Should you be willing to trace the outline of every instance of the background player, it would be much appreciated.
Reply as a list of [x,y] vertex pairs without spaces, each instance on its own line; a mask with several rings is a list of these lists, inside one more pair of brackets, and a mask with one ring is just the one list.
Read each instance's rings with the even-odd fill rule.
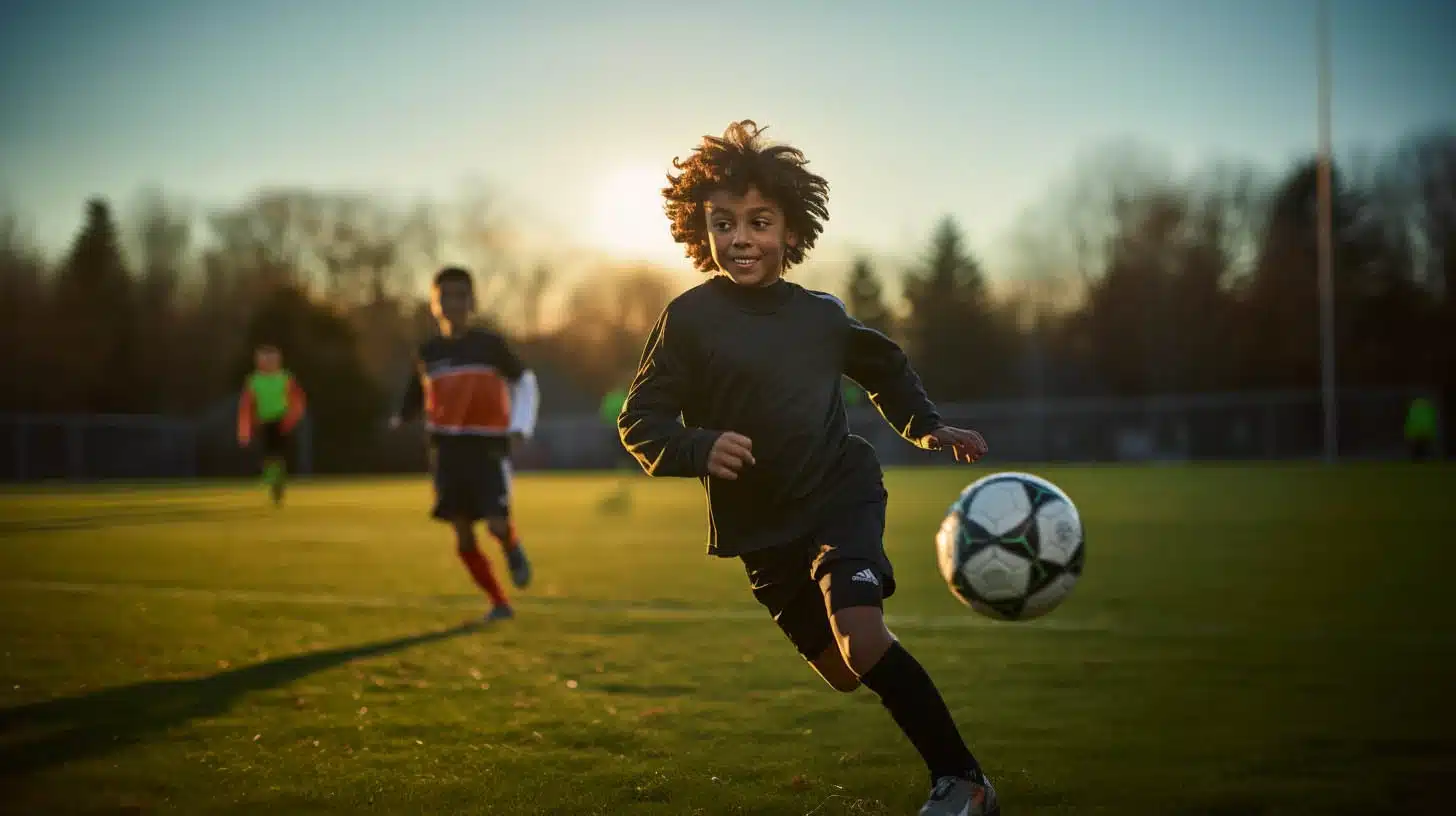
[[468,325],[477,305],[471,273],[459,267],[446,267],[435,276],[430,304],[440,332],[421,346],[398,413],[390,422],[394,427],[423,413],[428,437],[435,495],[433,517],[454,527],[459,557],[478,586],[487,594],[493,606],[486,620],[510,619],[514,612],[475,536],[475,524],[481,520],[506,553],[514,585],[523,589],[530,581],[531,569],[511,516],[511,445],[514,439],[530,438],[535,429],[539,398],[536,379],[499,334]]
[[[600,505],[602,512],[610,514],[624,514],[631,510],[631,489],[630,474],[625,473],[620,475],[613,489],[602,501]],[[599,416],[611,432],[615,440],[617,421],[626,402],[627,390],[622,387],[614,387],[603,396],[599,409]],[[636,471],[636,460],[618,444],[614,444],[615,457],[614,462],[618,469],[626,468]]]
[[957,460],[974,461],[986,451],[979,433],[944,426],[905,356],[894,342],[850,317],[838,299],[781,280],[786,268],[803,260],[827,218],[827,182],[807,170],[801,151],[764,144],[753,121],[734,123],[721,138],[707,137],[664,190],[673,235],[700,270],[717,274],[671,301],[652,331],[618,425],[623,442],[650,475],[700,478],[710,496],[710,554],[742,558],[755,595],[801,653],[833,688],[848,693],[862,684],[874,691],[930,768],[931,794],[921,814],[999,814],[996,794],[963,741],[931,677],[885,626],[881,602],[895,591],[893,571],[883,547],[887,495],[873,447],[850,433],[840,381],[844,374],[863,385],[885,418],[908,440],[924,449],[953,449]]
[[288,444],[292,433],[303,416],[306,406],[305,393],[290,372],[283,368],[280,350],[272,345],[261,345],[255,351],[255,369],[245,380],[239,405],[237,431],[239,446],[247,448],[256,437],[261,451],[263,479],[276,506],[282,503],[286,489]]

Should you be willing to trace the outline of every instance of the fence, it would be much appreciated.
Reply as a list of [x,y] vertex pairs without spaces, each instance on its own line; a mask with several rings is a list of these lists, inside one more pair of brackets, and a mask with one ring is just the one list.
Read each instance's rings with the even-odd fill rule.
[[[1036,400],[941,406],[940,411],[948,423],[977,429],[986,436],[994,457],[1003,461],[1052,462],[1299,460],[1321,457],[1323,407],[1318,392],[1259,392],[1255,393],[1157,396],[1145,399],[1100,399]],[[1351,390],[1339,394],[1336,409],[1341,460],[1395,459],[1405,457],[1404,420],[1411,400],[1423,395],[1440,404],[1435,392],[1426,389]],[[912,464],[925,461],[932,456],[904,445],[893,445],[894,433],[870,411],[855,417],[855,429],[876,445],[885,464]],[[1437,452],[1444,450],[1443,440],[1438,440]]]
[[9,481],[188,478],[196,476],[197,438],[194,422],[153,416],[5,416],[0,422],[0,449]]
[[[1034,462],[1075,462],[1317,459],[1321,454],[1321,402],[1314,392],[1266,392],[1123,399],[1034,400],[939,406],[946,421],[982,431],[992,447],[991,461]],[[132,479],[177,479],[249,473],[252,460],[233,443],[229,406],[196,419],[123,416],[0,416],[0,481]],[[1410,400],[1428,390],[1394,390],[1342,392],[1338,404],[1341,459],[1394,459],[1404,456],[1403,423]],[[516,463],[521,469],[597,469],[618,466],[623,459],[615,431],[594,416],[546,416],[540,421],[536,438]],[[904,444],[872,408],[853,411],[852,429],[872,441],[885,465],[916,465],[943,460]],[[296,470],[311,471],[311,425],[306,419],[300,429]],[[380,470],[416,467],[413,463]],[[1446,450],[1441,439],[1436,452]]]
[[[124,415],[0,415],[0,482],[60,480],[75,481],[124,480],[180,480],[208,476],[239,475],[257,471],[250,453],[237,449],[230,426],[219,432],[215,417],[189,418]],[[301,423],[294,467],[305,474],[311,470],[311,425],[306,421]]]
[[[939,405],[939,411],[948,423],[982,431],[991,447],[991,461],[1080,463],[1132,461],[1289,460],[1316,459],[1322,455],[1322,403],[1318,392],[1259,392],[1239,394],[1170,395],[1141,399],[1096,398],[1092,399],[1027,400]],[[1434,392],[1423,389],[1343,391],[1337,403],[1341,458],[1349,460],[1396,459],[1405,456],[1404,419],[1411,400],[1420,394],[1436,400]],[[615,433],[593,416],[545,421],[539,439],[549,448],[541,454],[551,467],[609,467],[618,455]],[[873,443],[883,464],[902,466],[943,462],[943,458],[906,445],[871,406],[851,411],[851,429]]]

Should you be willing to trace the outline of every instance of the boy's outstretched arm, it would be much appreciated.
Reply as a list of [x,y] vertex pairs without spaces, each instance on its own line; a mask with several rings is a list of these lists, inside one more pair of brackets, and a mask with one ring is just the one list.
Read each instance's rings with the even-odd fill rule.
[[985,442],[977,432],[950,427],[944,423],[903,350],[894,341],[851,317],[847,349],[845,374],[862,386],[872,402],[890,425],[905,439],[918,447],[928,450],[952,449],[957,460],[973,462],[986,452]]
[[418,369],[412,368],[405,385],[403,395],[395,413],[391,418],[391,425],[397,426],[404,422],[409,422],[423,412],[424,396]]
[[540,391],[536,375],[516,354],[512,348],[502,340],[498,368],[505,377],[508,384],[510,404],[508,430],[510,435],[528,440],[533,437],[536,429],[540,405]]
[[690,384],[675,324],[670,325],[670,307],[659,320],[649,336],[637,371],[617,420],[618,433],[622,442],[648,475],[670,477],[702,477],[708,474],[709,457],[720,432],[684,426],[680,419],[685,394]]
[[307,406],[307,399],[306,394],[294,376],[290,375],[288,380],[287,389],[288,403],[287,412],[282,422],[282,430],[286,433],[291,433],[303,417]]
[[237,419],[237,439],[240,446],[245,447],[250,444],[256,413],[256,401],[252,390],[249,384],[245,383],[240,398]]

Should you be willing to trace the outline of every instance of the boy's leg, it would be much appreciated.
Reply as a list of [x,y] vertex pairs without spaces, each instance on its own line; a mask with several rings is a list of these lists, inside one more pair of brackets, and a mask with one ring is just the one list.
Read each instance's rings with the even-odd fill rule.
[[260,429],[260,433],[263,457],[263,479],[275,504],[281,503],[284,495],[286,479],[286,438],[278,422],[264,423]]
[[810,576],[815,552],[811,540],[801,541],[750,553],[741,556],[756,599],[764,606],[799,653],[833,689],[849,693],[859,687],[859,679],[847,666],[836,643],[820,590]]
[[474,523],[485,515],[480,500],[482,484],[476,475],[469,455],[459,456],[457,452],[436,451],[432,457],[436,498],[432,516],[451,525],[456,535],[457,554],[473,580],[489,598],[494,608],[489,617],[509,617],[509,599],[499,583],[488,560],[481,551],[474,530]]
[[529,584],[531,577],[531,568],[510,514],[512,474],[510,461],[504,457],[497,462],[487,463],[483,478],[481,505],[487,509],[485,519],[488,530],[500,545],[509,565],[513,582],[517,588],[524,588]]
[[634,472],[640,472],[640,466],[628,451],[617,443],[617,449],[614,455],[612,468],[614,473],[615,483],[611,491],[600,501],[599,508],[605,514],[621,515],[630,512],[632,503],[631,484]]
[[[895,592],[893,569],[883,551],[884,503],[883,498],[841,511],[820,531],[821,547],[813,569],[842,659],[860,680],[876,694],[925,762],[937,796],[957,795],[973,814],[996,813],[994,794],[986,784],[977,761],[964,742],[948,708],[932,679],[915,657],[890,633],[883,619],[882,600]],[[937,813],[935,797],[924,812]],[[959,788],[947,778],[965,783]],[[959,805],[947,812],[958,812]]]
[[472,522],[464,518],[457,518],[451,523],[456,535],[458,555],[474,581],[486,594],[496,609],[509,609],[509,601],[494,573],[489,561],[480,550]]

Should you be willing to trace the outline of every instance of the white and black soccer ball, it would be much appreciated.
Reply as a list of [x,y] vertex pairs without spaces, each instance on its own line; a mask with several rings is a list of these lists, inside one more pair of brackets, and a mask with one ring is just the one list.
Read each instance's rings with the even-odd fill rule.
[[1071,592],[1082,572],[1084,560],[1084,530],[1075,504],[1059,487],[1044,479],[1026,473],[1004,472],[987,476],[966,487],[952,504],[935,538],[940,572],[953,594],[972,609],[997,620],[1022,620],[1040,617],[1058,606]]

